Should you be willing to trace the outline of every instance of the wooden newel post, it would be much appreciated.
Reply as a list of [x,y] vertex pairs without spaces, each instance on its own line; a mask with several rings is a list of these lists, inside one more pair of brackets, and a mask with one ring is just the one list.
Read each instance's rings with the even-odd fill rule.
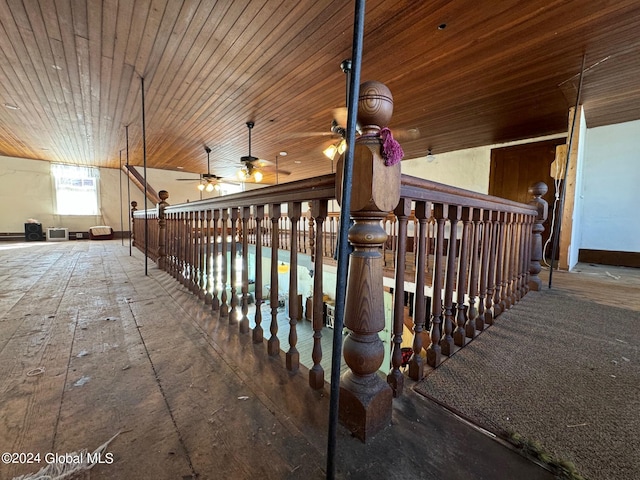
[[135,221],[134,214],[137,210],[137,201],[131,201],[131,230],[130,234],[131,240],[131,244],[135,246],[135,233],[134,223]]
[[158,226],[159,226],[158,233],[158,260],[157,264],[160,269],[166,269],[166,227],[165,208],[170,205],[166,201],[169,197],[167,190],[159,190],[158,195],[161,201],[157,204]]
[[549,191],[547,185],[543,182],[539,182],[530,186],[528,190],[533,197],[529,204],[537,209],[538,214],[532,228],[531,253],[529,268],[529,286],[530,290],[540,291],[542,284],[541,280],[538,275],[541,270],[541,266],[540,261],[543,256],[542,233],[544,230],[543,222],[547,219],[548,213],[548,203],[541,197]]
[[[385,326],[383,291],[383,260],[380,249],[388,237],[380,222],[399,203],[401,174],[399,161],[392,166],[386,166],[381,149],[380,126],[388,125],[393,110],[393,99],[387,87],[379,82],[365,82],[361,87],[358,108],[358,121],[362,128],[362,135],[357,139],[354,149],[353,183],[351,205],[351,219],[353,224],[347,237],[355,249],[350,255],[347,290],[345,299],[344,324],[349,333],[344,342],[344,359],[350,370],[343,374],[340,387],[339,416],[341,422],[360,440],[365,441],[390,424],[392,407],[392,389],[377,373],[384,359],[384,346],[378,334]],[[342,179],[342,157],[338,164],[336,180],[337,197],[341,199]]]

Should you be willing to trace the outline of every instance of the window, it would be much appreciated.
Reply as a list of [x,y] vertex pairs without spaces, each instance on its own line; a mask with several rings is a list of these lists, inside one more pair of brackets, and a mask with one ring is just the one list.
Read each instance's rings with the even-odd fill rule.
[[54,181],[56,197],[56,214],[61,215],[99,215],[98,190],[99,170],[96,168],[57,164],[51,164],[51,171]]

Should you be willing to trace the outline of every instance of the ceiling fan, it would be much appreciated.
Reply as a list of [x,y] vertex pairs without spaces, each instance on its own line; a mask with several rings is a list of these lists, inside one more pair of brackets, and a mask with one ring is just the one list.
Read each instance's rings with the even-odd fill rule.
[[183,181],[192,181],[196,180],[200,182],[197,187],[200,191],[208,191],[206,192],[219,191],[220,189],[220,183],[224,182],[227,183],[233,183],[235,182],[230,182],[210,172],[210,158],[211,148],[205,145],[204,148],[207,155],[207,174],[201,174],[199,179],[185,178],[181,178],[176,180]]
[[[332,114],[333,118],[331,124],[330,133],[325,133],[325,135],[336,135],[341,138],[336,142],[332,142],[328,147],[323,150],[324,155],[328,157],[333,162],[337,155],[342,155],[346,150],[346,129],[348,121],[348,110],[346,106],[332,109]],[[420,132],[418,128],[412,128],[410,129],[393,129],[393,135],[396,140],[403,141],[417,140],[420,136]],[[340,68],[346,76],[346,102],[349,100],[352,64],[351,59],[347,59],[341,62]],[[356,125],[356,135],[360,135],[361,131],[359,125]]]
[[279,169],[271,162],[251,155],[251,133],[255,123],[249,120],[246,124],[249,132],[248,139],[248,155],[240,157],[241,167],[236,176],[243,182],[250,182],[261,183],[264,177],[263,173],[269,173],[273,172],[277,175],[290,175],[291,172]]

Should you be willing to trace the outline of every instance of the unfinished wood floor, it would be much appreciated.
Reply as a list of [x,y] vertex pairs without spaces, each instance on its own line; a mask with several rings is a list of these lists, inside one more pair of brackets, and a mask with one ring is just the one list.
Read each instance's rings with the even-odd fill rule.
[[[90,479],[324,479],[329,390],[314,391],[309,388],[306,368],[293,375],[285,370],[285,356],[268,357],[265,344],[253,345],[250,335],[238,335],[238,326],[219,319],[179,283],[149,262],[149,276],[144,275],[142,254],[115,241],[76,241],[72,242],[0,244],[0,451],[62,454],[87,449],[91,451],[120,431],[120,435],[105,450],[113,455],[113,463],[94,466]],[[413,391],[408,379],[404,395],[394,401],[392,425],[365,445],[340,426],[336,459],[337,478],[372,479],[462,479],[517,478],[524,480],[552,479],[553,475]],[[0,479],[39,470],[45,462],[33,464],[0,464]]]
[[[155,269],[150,280],[142,269],[130,261],[128,247],[115,247],[113,242],[70,242],[63,244],[40,243],[0,245],[0,438],[3,452],[62,453],[95,448],[118,432],[122,432],[108,448],[119,461],[93,469],[91,478],[193,478],[286,478],[294,472],[312,478],[322,477],[322,445],[311,446],[308,439],[287,419],[288,415],[264,393],[190,323],[175,320],[189,315],[179,308],[173,297],[189,293],[162,289],[162,283],[176,281]],[[0,479],[36,471],[45,463],[26,465],[0,465]],[[291,401],[316,402],[320,395],[305,389],[306,395],[292,395]],[[202,326],[230,328],[202,318]]]

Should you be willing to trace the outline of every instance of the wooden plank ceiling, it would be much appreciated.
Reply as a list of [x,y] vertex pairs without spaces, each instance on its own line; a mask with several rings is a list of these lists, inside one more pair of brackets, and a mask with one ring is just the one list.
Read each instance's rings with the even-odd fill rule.
[[[211,173],[232,177],[248,151],[247,121],[254,121],[252,155],[274,162],[278,155],[279,168],[292,173],[279,178],[286,181],[328,173],[332,167],[321,151],[337,138],[329,136],[333,109],[345,105],[345,77],[339,64],[351,54],[354,3],[340,0],[182,0],[0,0],[0,155],[117,168],[126,145],[125,129],[128,124],[130,164],[143,164],[141,86],[144,77],[147,166],[203,173],[208,169],[204,145],[211,147]],[[586,53],[583,99],[588,127],[640,119],[640,1],[630,0],[611,2],[588,0],[542,0],[486,2],[458,1],[369,0],[367,4],[362,80],[373,79],[386,83],[394,94],[395,108],[391,129],[419,129],[420,138],[402,143],[408,158],[422,157],[430,147],[436,153],[566,131],[568,106],[574,104],[582,56]]]

